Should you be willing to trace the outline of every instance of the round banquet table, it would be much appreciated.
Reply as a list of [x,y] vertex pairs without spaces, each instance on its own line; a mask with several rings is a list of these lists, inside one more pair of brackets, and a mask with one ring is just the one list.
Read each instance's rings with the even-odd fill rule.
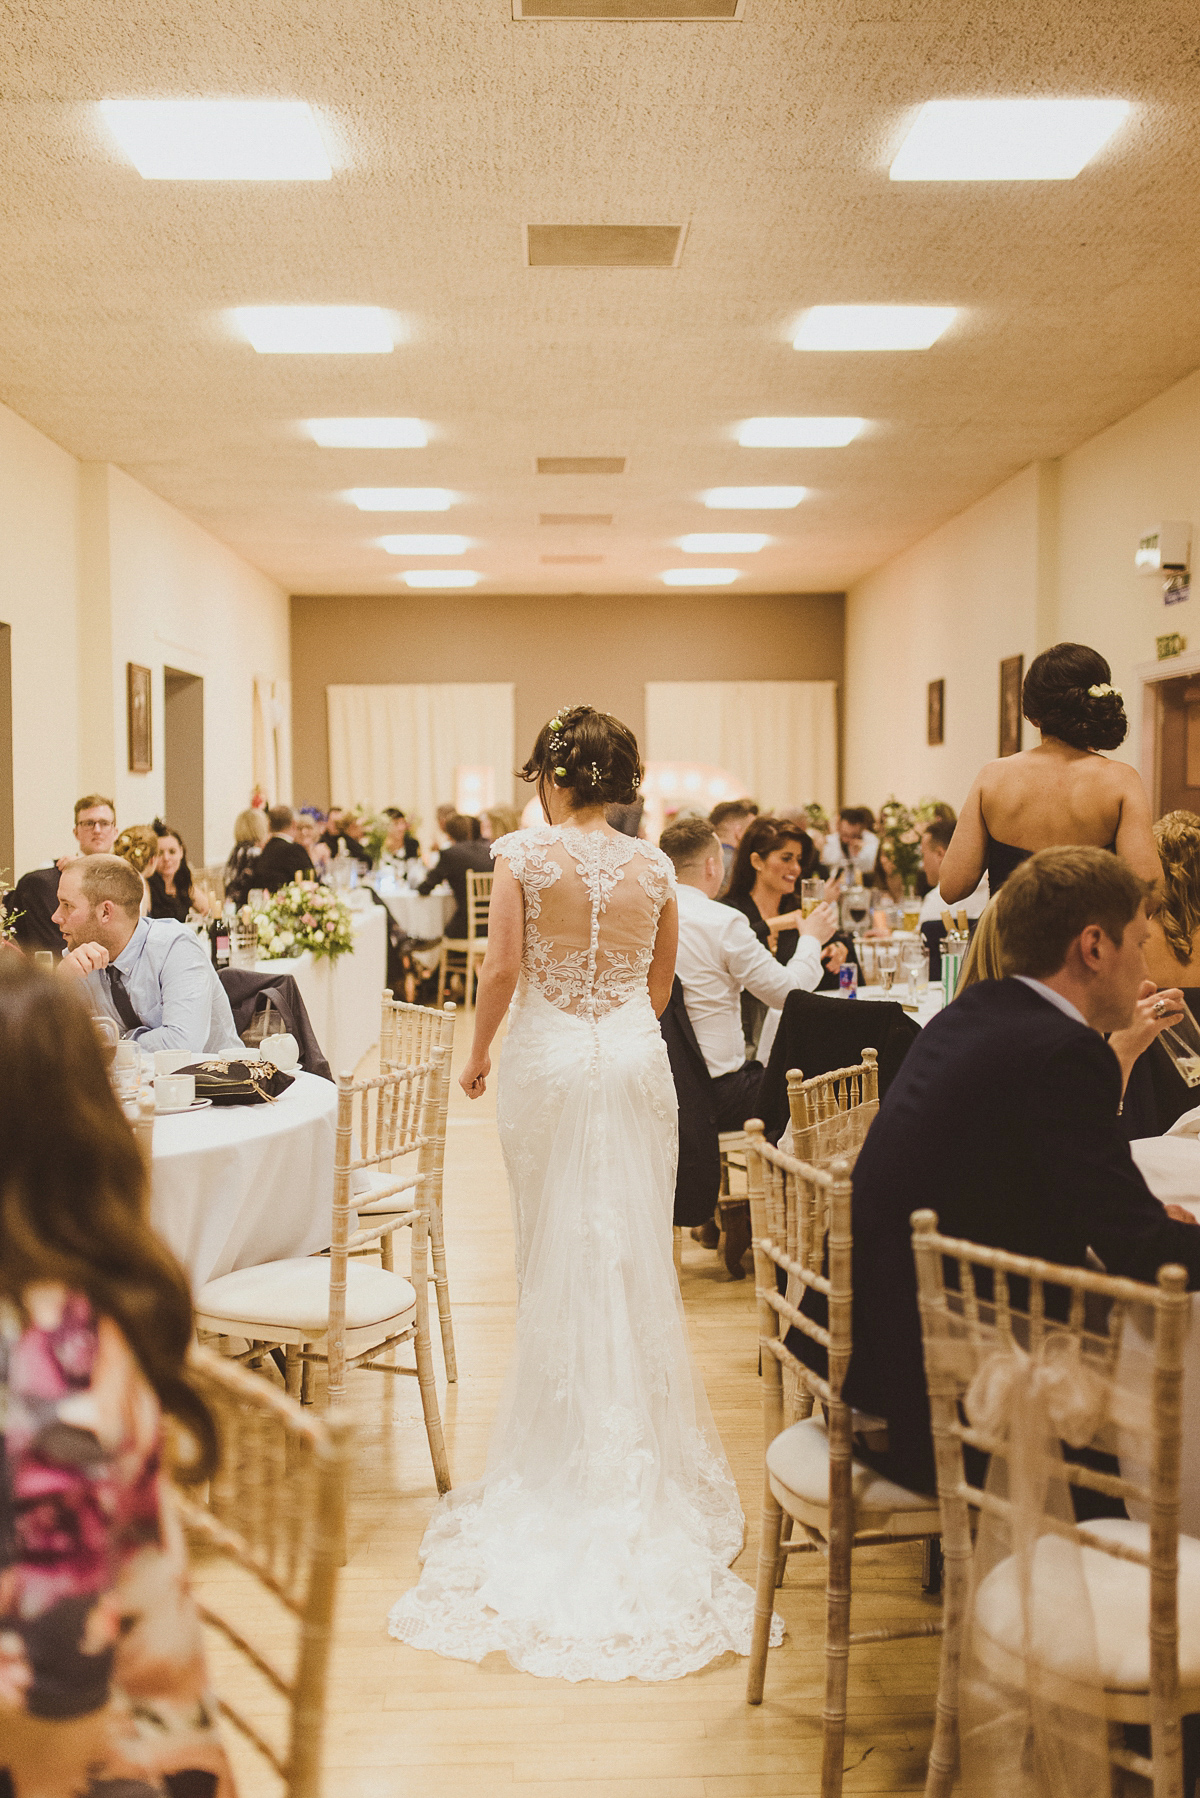
[[455,909],[455,900],[449,890],[423,895],[398,885],[391,891],[382,882],[376,890],[392,916],[406,935],[417,941],[433,941],[441,937]]
[[276,1102],[251,1106],[226,1106],[156,1118],[153,1133],[151,1221],[187,1270],[194,1292],[213,1277],[275,1259],[306,1255],[327,1246],[330,1239],[337,1088],[318,1076],[299,1072],[294,1083]]

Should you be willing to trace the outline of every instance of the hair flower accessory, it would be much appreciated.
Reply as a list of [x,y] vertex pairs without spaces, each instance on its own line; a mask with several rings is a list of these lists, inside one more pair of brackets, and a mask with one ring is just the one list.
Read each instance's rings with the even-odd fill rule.
[[1100,698],[1114,695],[1119,698],[1123,697],[1120,691],[1109,683],[1091,685],[1088,689],[1089,697]]
[[562,766],[556,766],[554,772],[556,776],[565,778],[567,774],[567,769]]

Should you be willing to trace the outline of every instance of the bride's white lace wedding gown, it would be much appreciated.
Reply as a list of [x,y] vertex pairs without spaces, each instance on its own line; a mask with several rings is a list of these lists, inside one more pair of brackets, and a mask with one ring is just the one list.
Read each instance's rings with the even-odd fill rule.
[[512,1195],[519,1291],[515,1350],[500,1402],[483,1479],[442,1499],[422,1543],[422,1577],[389,1614],[390,1633],[415,1646],[473,1662],[498,1649],[523,1671],[568,1679],[677,1678],[729,1650],[749,1651],[754,1593],[728,1569],[742,1545],[744,1522],[735,1486],[689,1353],[673,1260],[671,1230],[677,1146],[676,1093],[646,984],[659,918],[675,884],[672,866],[656,847],[598,830],[544,826],[506,836],[494,848],[523,886],[525,917],[522,969],[499,1065],[498,1124]]

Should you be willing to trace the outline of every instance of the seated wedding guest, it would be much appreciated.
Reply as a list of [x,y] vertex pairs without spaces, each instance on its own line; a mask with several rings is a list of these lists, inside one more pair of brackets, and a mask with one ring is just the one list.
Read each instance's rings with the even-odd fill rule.
[[498,805],[486,809],[481,815],[482,833],[485,840],[494,841],[505,835],[510,834],[520,828],[520,815],[514,806]]
[[464,815],[451,811],[441,825],[449,842],[417,890],[420,895],[427,895],[443,882],[448,883],[454,896],[456,908],[444,931],[444,937],[454,940],[465,940],[467,935],[467,871],[492,872],[491,844],[471,837],[471,820]]
[[[927,944],[930,956],[930,978],[940,978],[941,970],[940,945],[945,935],[942,912],[950,909],[942,897],[939,883],[942,865],[954,835],[956,826],[954,819],[936,815],[921,831],[922,869],[929,888],[921,904],[918,927]],[[964,902],[955,906],[955,912],[964,911],[969,924],[982,916],[989,899],[987,883],[984,878]]]
[[150,898],[150,917],[173,917],[180,922],[185,922],[192,911],[205,915],[209,909],[206,897],[195,890],[186,854],[186,848],[178,833],[156,818],[154,828],[157,834],[158,856],[154,871],[147,876]]
[[269,832],[266,815],[261,809],[250,807],[237,814],[234,826],[234,847],[225,865],[225,898],[239,907],[245,904],[248,893],[255,886],[254,869]]
[[[789,963],[796,950],[796,931],[803,918],[799,888],[806,864],[813,868],[811,841],[802,827],[768,816],[758,816],[744,830],[727,886],[721,896],[721,902],[742,912],[759,942],[783,965]],[[743,1023],[748,1052],[757,1052],[768,1009],[749,992],[742,999]],[[837,987],[837,973],[852,951],[846,938],[834,934],[821,955],[825,966],[821,985]]]
[[[58,882],[60,869],[73,857],[64,856],[58,861],[33,870],[21,877],[4,901],[6,913],[17,914],[14,929],[15,942],[25,951],[47,950],[59,957],[65,950],[65,941],[52,919],[58,903]],[[88,794],[76,800],[74,808],[74,833],[77,845],[76,855],[111,854],[117,833],[115,808],[111,800],[96,794]]]
[[[420,843],[410,827],[405,813],[396,807],[388,807],[383,814],[389,818],[389,826],[384,845],[384,855],[401,860],[415,859],[420,857]],[[506,828],[518,828],[514,825]],[[500,830],[497,835],[505,833]]]
[[[1181,989],[1181,998],[1193,1017],[1200,1021],[1200,815],[1179,809],[1160,818],[1152,829],[1163,872],[1157,892],[1145,951],[1148,973],[1158,989]],[[1188,1087],[1166,1045],[1156,1040],[1130,1072],[1123,1107],[1123,1121],[1130,1139],[1166,1133],[1182,1114],[1196,1106],[1197,1090]]]
[[745,1059],[740,995],[747,990],[766,1007],[780,1008],[793,990],[815,991],[823,975],[821,948],[837,927],[835,906],[822,904],[792,932],[793,955],[784,966],[757,939],[741,909],[716,901],[724,876],[723,847],[708,819],[688,818],[672,822],[662,833],[659,846],[674,864],[678,886],[679,938],[675,970],[683,990],[685,1008],[713,1084],[719,1130],[740,1130],[755,1110],[764,1070],[760,1061]]
[[826,835],[821,853],[821,862],[831,874],[840,869],[857,869],[866,884],[870,884],[875,871],[879,849],[879,839],[874,830],[874,815],[868,807],[843,807],[839,814],[836,832]]
[[176,920],[140,918],[141,879],[128,863],[113,855],[70,861],[60,876],[56,920],[69,948],[58,969],[58,978],[85,982],[91,1010],[113,1017],[144,1051],[183,1050],[227,1056],[241,1051],[229,1003],[204,942]]
[[111,1089],[88,1014],[57,981],[12,955],[0,959],[0,1445],[4,1477],[4,1528],[0,1535],[0,1789],[7,1793],[233,1798],[233,1784],[215,1721],[198,1615],[189,1591],[186,1552],[164,1472],[164,1413],[181,1425],[193,1479],[209,1477],[218,1460],[214,1421],[187,1376],[192,1310],[185,1274],[148,1224],[149,1182],[137,1146]]
[[342,832],[342,821],[344,814],[344,807],[331,805],[326,815],[320,840],[328,850],[332,858],[339,851],[339,837]]
[[369,868],[372,862],[371,852],[364,840],[365,832],[365,822],[361,815],[354,811],[346,810],[341,815],[337,853],[349,855]]
[[975,891],[986,872],[993,898],[1016,866],[1040,848],[1083,843],[1116,851],[1141,879],[1154,883],[1162,874],[1151,829],[1150,805],[1138,771],[1099,752],[1122,744],[1129,728],[1121,694],[1112,687],[1109,663],[1095,650],[1077,643],[1059,643],[1033,659],[1022,689],[1022,711],[1042,737],[1036,748],[990,762],[979,773],[965,803],[939,877],[944,900],[953,908]]
[[319,879],[326,873],[332,859],[328,846],[318,834],[317,820],[307,813],[299,812],[294,815],[293,834],[295,843],[308,853],[316,875]]
[[876,1465],[905,1486],[931,1491],[934,1473],[909,1219],[918,1208],[932,1208],[946,1234],[1058,1263],[1082,1267],[1091,1248],[1111,1273],[1151,1282],[1163,1263],[1182,1263],[1193,1288],[1200,1286],[1200,1234],[1188,1213],[1165,1207],[1152,1195],[1132,1159],[1118,1116],[1122,1070],[1101,1032],[1131,1029],[1148,988],[1145,961],[1147,885],[1119,858],[1093,846],[1041,850],[1010,875],[994,905],[1008,975],[972,985],[925,1028],[900,1067],[858,1157],[853,1174],[853,1351],[845,1392],[852,1405],[888,1419],[888,1449]]
[[446,833],[446,822],[452,816],[458,815],[456,806],[449,804],[441,804],[436,807],[435,818],[435,849],[439,850],[444,849],[451,840]]
[[261,851],[254,868],[253,888],[275,893],[282,885],[291,883],[298,873],[308,880],[314,876],[313,863],[308,851],[295,840],[295,815],[289,806],[272,806],[268,812],[269,836]]
[[[977,982],[1004,979],[1006,971],[996,920],[996,907],[989,903],[981,913],[960,968],[955,996]],[[933,975],[931,953],[931,980]]]
[[756,802],[746,797],[731,801],[722,801],[715,805],[708,816],[721,843],[725,870],[725,886],[722,891],[727,889],[738,847],[749,825],[759,815],[759,808]]

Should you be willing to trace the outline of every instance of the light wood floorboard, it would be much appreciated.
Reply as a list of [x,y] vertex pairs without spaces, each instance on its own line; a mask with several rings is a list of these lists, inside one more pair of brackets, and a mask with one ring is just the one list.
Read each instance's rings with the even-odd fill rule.
[[[662,1684],[554,1682],[517,1672],[498,1654],[476,1665],[442,1659],[395,1642],[386,1633],[386,1610],[417,1574],[417,1548],[436,1499],[415,1381],[355,1373],[349,1387],[357,1438],[326,1732],[326,1798],[474,1798],[493,1790],[539,1798],[810,1798],[819,1788],[823,1683],[823,1565],[814,1557],[793,1557],[778,1603],[789,1633],[769,1658],[765,1703],[754,1710],[744,1703],[746,1662],[731,1655],[682,1680]],[[446,1157],[446,1227],[459,1382],[438,1387],[454,1484],[479,1476],[512,1339],[515,1293],[508,1195],[494,1124],[493,1093],[471,1106],[454,1084]],[[682,1288],[692,1344],[747,1513],[747,1543],[736,1569],[753,1584],[762,1480],[762,1441],[753,1281],[730,1282],[714,1256],[686,1240]],[[919,1640],[851,1651],[846,1795],[918,1791],[923,1785],[936,1686],[937,1642]],[[921,1594],[919,1546],[856,1555],[854,1628],[932,1616],[937,1604]],[[252,1751],[232,1743],[242,1798],[279,1789]],[[277,1715],[279,1702],[266,1694],[251,1707],[264,1719]],[[460,1022],[454,1062],[462,1065],[470,1022]],[[215,1646],[212,1667],[218,1690],[229,1663]],[[220,1585],[220,1576],[200,1566],[196,1586]]]

